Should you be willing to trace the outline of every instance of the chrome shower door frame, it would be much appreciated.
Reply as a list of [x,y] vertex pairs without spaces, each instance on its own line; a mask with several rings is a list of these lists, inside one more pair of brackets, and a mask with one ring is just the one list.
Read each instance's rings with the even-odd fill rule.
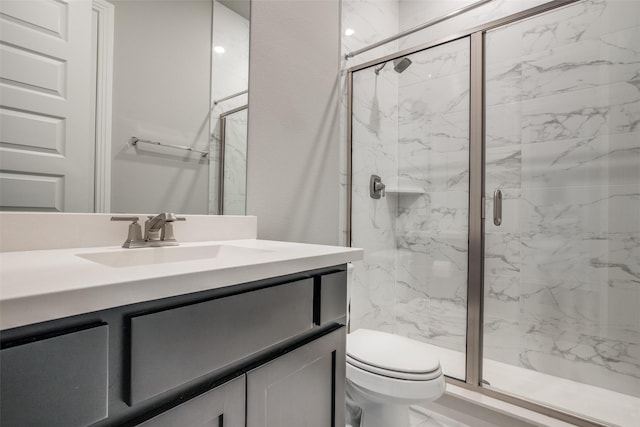
[[346,128],[347,155],[346,176],[346,244],[351,247],[352,231],[352,150],[353,74],[358,71],[467,37],[471,40],[470,75],[469,194],[469,229],[466,356],[466,375],[464,381],[447,377],[447,382],[579,426],[589,427],[605,425],[550,407],[540,404],[493,389],[482,384],[483,347],[484,271],[484,233],[485,201],[484,197],[485,147],[484,135],[485,114],[484,60],[485,56],[484,39],[487,31],[520,21],[583,0],[555,0],[450,36],[442,39],[378,58],[350,68],[346,70],[346,105],[347,109]]

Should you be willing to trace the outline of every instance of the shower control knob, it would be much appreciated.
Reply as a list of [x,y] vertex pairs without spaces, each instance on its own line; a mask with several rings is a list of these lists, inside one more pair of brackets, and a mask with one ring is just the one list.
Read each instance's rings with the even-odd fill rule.
[[385,196],[385,185],[381,179],[378,175],[371,175],[369,188],[370,190],[370,197],[374,199],[379,199]]

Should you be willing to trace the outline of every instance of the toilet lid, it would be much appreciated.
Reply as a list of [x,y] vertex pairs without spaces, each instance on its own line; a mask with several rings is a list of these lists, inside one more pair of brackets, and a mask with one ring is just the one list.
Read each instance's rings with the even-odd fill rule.
[[347,361],[361,368],[385,375],[419,380],[433,378],[434,374],[440,375],[440,366],[439,359],[427,345],[421,342],[404,337],[383,332],[364,329],[359,329],[347,335]]

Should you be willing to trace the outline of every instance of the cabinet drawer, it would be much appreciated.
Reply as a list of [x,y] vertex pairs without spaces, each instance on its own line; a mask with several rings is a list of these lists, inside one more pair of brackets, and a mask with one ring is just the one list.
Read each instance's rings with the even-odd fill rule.
[[182,404],[139,425],[141,427],[173,427],[177,426],[190,427],[214,426],[235,427],[245,427],[245,376],[243,375]]
[[0,353],[0,423],[3,427],[18,426],[61,426],[68,427],[89,425],[107,417],[108,361],[108,325],[102,325],[79,331],[65,334],[3,349]]
[[347,274],[346,270],[324,275],[320,279],[320,304],[318,317],[315,322],[320,325],[333,321],[345,324],[346,320],[347,298],[346,286]]
[[154,313],[131,318],[130,388],[128,403],[135,404],[235,362],[312,328],[313,324],[313,280],[310,278],[294,282]]

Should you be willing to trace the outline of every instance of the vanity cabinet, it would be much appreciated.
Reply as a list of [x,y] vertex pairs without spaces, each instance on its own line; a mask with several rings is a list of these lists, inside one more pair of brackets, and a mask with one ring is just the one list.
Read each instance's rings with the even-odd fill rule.
[[137,316],[131,317],[131,374],[129,403],[133,405],[233,363],[265,349],[274,344],[287,340],[313,328],[313,278],[309,278],[244,293]]
[[276,427],[302,425],[322,427],[341,424],[344,419],[346,266],[342,265],[115,308],[2,331],[0,424],[4,427],[19,426],[171,426]]
[[139,424],[140,427],[174,427],[178,426],[193,427],[245,427],[245,380],[244,375],[211,390],[178,406]]
[[79,426],[90,425],[107,418],[108,342],[108,325],[97,325],[78,331],[67,332],[54,336],[40,336],[23,340],[5,348],[0,353],[0,426]]
[[345,349],[345,327],[332,332],[251,371],[246,374],[247,388],[247,427],[278,427],[291,426],[326,427],[344,425],[344,389],[345,367],[344,359]]
[[340,420],[344,420],[344,363],[335,363],[344,355],[345,341],[344,328],[340,328],[287,353],[176,407],[142,423],[139,427],[199,427],[203,426],[228,427],[286,427],[291,426],[324,427],[340,425]]

